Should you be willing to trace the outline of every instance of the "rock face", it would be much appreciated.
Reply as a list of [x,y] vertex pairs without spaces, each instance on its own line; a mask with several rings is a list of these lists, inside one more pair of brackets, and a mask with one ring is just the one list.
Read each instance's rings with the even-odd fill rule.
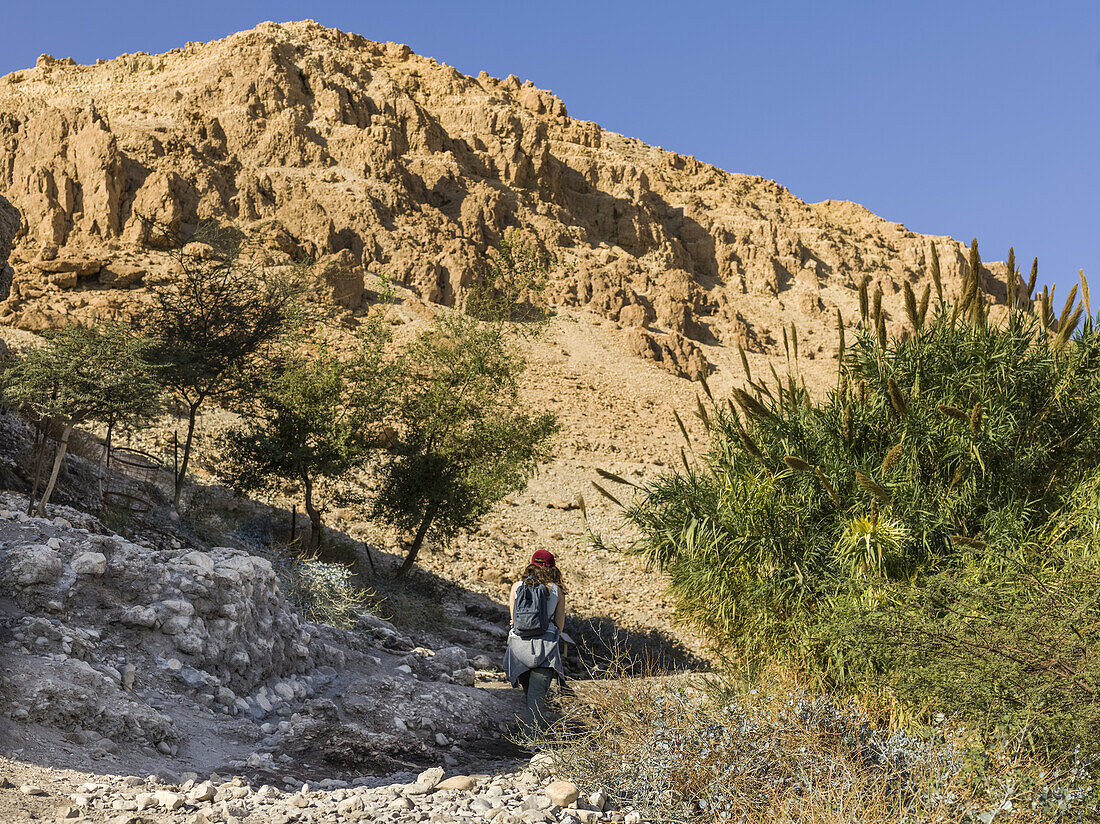
[[[33,519],[22,526],[7,509],[0,514],[8,545],[0,551],[0,586],[22,615],[11,629],[12,647],[44,655],[32,669],[10,666],[0,678],[14,706],[22,706],[25,719],[63,728],[77,723],[109,739],[173,747],[179,739],[170,721],[132,697],[135,683],[171,677],[190,694],[223,704],[233,712],[254,710],[251,697],[238,704],[238,695],[248,697],[269,682],[280,683],[323,665],[342,663],[341,654],[318,640],[314,626],[303,623],[282,598],[270,562],[230,548],[209,551],[159,550],[120,538]],[[25,538],[53,534],[37,543]],[[149,671],[153,661],[159,662],[160,672]],[[64,622],[45,617],[63,615]]]
[[20,227],[20,214],[4,197],[0,196],[0,300],[6,300],[10,293],[14,273],[8,261],[11,250],[12,242]]
[[188,45],[162,55],[132,54],[86,67],[54,58],[0,79],[0,189],[23,211],[28,229],[17,239],[17,291],[6,322],[30,329],[56,324],[59,315],[114,312],[124,303],[99,293],[132,288],[141,280],[143,262],[163,238],[143,218],[186,236],[202,218],[230,221],[264,239],[275,260],[303,254],[328,262],[318,288],[348,312],[359,306],[363,271],[384,272],[434,303],[453,304],[475,276],[489,248],[517,228],[562,262],[551,287],[557,303],[587,306],[622,325],[644,330],[630,344],[679,375],[699,374],[704,356],[696,345],[754,340],[761,307],[825,328],[836,305],[853,318],[858,282],[867,274],[882,285],[889,309],[904,281],[918,281],[934,243],[950,280],[963,257],[956,240],[920,236],[846,201],[805,204],[776,182],[726,171],[569,117],[561,99],[518,78],[469,77],[399,44],[374,42],[309,22],[262,25],[216,42]]

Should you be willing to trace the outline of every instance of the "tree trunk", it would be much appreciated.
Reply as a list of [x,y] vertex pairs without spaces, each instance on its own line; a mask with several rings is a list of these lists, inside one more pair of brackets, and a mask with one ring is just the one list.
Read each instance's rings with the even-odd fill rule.
[[183,492],[196,423],[197,414],[201,400],[189,405],[188,428],[181,461],[177,471],[172,505],[174,509],[178,510],[179,502]]
[[311,528],[311,549],[318,550],[321,544],[322,530],[321,512],[313,505],[312,494],[313,489],[311,480],[307,474],[303,472],[302,477],[304,489],[304,506],[310,520]]
[[112,439],[115,422],[113,418],[109,421],[105,440],[103,462],[103,467],[109,467],[109,462]]
[[35,501],[41,477],[41,473],[44,461],[50,423],[48,418],[36,424],[34,445],[34,466],[32,482],[28,503],[27,513],[28,517],[34,513]]
[[396,574],[398,578],[404,577],[413,567],[415,560],[438,509],[439,504],[434,502],[427,507],[413,542],[403,563]]
[[109,487],[110,455],[113,431],[115,423],[113,418],[109,421],[106,435],[99,483],[100,511],[103,512],[106,507],[106,497]]
[[64,427],[49,481],[37,508],[38,517],[46,517],[46,506],[53,492],[67,449],[70,436],[75,426],[74,422],[67,422]]

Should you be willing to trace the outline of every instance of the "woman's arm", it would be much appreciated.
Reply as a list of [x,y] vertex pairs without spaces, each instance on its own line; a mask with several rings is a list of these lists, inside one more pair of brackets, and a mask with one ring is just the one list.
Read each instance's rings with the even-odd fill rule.
[[564,595],[559,586],[557,603],[553,620],[557,626],[560,634],[564,629],[565,612],[564,601]]
[[513,585],[510,592],[509,601],[509,627],[511,627],[514,621],[514,599],[520,582],[516,581]]

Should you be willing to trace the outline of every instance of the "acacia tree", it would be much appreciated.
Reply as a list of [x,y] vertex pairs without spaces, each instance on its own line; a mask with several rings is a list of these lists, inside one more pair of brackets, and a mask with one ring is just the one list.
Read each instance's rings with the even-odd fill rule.
[[297,278],[269,270],[247,255],[242,236],[211,226],[202,226],[193,239],[203,241],[202,254],[193,254],[177,248],[172,254],[178,265],[178,276],[169,283],[152,288],[153,303],[135,319],[137,325],[151,340],[149,355],[159,383],[179,401],[188,424],[180,458],[175,469],[173,506],[177,508],[184,487],[199,412],[206,403],[229,398],[294,325],[297,317]]
[[549,456],[549,440],[559,427],[553,414],[528,410],[519,399],[519,383],[526,364],[514,344],[514,332],[535,334],[542,328],[537,323],[518,328],[510,321],[524,303],[525,318],[539,284],[534,275],[545,276],[545,263],[533,267],[534,253],[513,236],[486,270],[470,304],[476,308],[476,317],[456,311],[443,311],[432,326],[407,347],[401,358],[404,390],[397,409],[402,432],[401,443],[384,466],[373,508],[374,515],[387,518],[413,534],[412,543],[398,574],[403,576],[411,569],[426,538],[445,541],[477,523],[502,496],[526,486],[538,463]]
[[349,491],[348,476],[361,465],[380,441],[383,414],[392,402],[393,370],[384,357],[384,346],[389,337],[387,325],[378,318],[368,324],[359,348],[352,356],[341,358],[324,347],[311,357],[303,352],[286,353],[262,384],[256,398],[253,421],[229,431],[222,439],[222,460],[217,472],[222,480],[240,492],[272,491],[285,482],[301,483],[304,508],[310,520],[312,549],[321,546],[323,514],[329,505],[349,503],[355,496]]
[[59,443],[46,489],[37,505],[37,515],[44,516],[67,451],[72,431],[79,425],[92,422],[106,423],[146,416],[155,408],[158,390],[145,357],[146,343],[116,324],[92,328],[69,327],[45,333],[45,344],[29,351],[6,368],[0,376],[0,391],[5,403],[23,411],[39,421],[42,437],[36,448],[35,470],[28,511],[34,511],[38,484],[50,430],[60,427]]

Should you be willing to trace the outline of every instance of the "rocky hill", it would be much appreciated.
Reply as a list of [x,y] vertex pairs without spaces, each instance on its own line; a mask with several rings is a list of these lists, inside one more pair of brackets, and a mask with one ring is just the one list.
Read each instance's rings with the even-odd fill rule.
[[73,317],[121,311],[147,274],[157,270],[157,237],[140,218],[149,217],[186,235],[201,218],[231,221],[265,239],[273,260],[307,253],[326,262],[332,296],[349,311],[359,307],[362,271],[385,272],[429,302],[451,304],[470,283],[488,248],[510,229],[520,229],[561,262],[551,289],[558,305],[587,307],[627,328],[622,345],[686,378],[699,375],[715,346],[739,341],[749,352],[772,352],[783,326],[796,319],[803,353],[827,351],[835,340],[833,308],[855,316],[857,283],[867,274],[882,285],[887,311],[901,318],[900,285],[921,280],[931,245],[937,245],[948,279],[957,273],[963,249],[951,238],[921,236],[849,202],[804,203],[774,181],[729,172],[569,117],[561,99],[518,78],[471,77],[395,43],[380,43],[308,22],[262,25],[216,42],[188,45],[161,55],[131,54],[85,66],[44,54],[33,67],[0,78],[0,190],[25,216],[14,246],[15,291],[0,313],[4,324],[34,331]]

